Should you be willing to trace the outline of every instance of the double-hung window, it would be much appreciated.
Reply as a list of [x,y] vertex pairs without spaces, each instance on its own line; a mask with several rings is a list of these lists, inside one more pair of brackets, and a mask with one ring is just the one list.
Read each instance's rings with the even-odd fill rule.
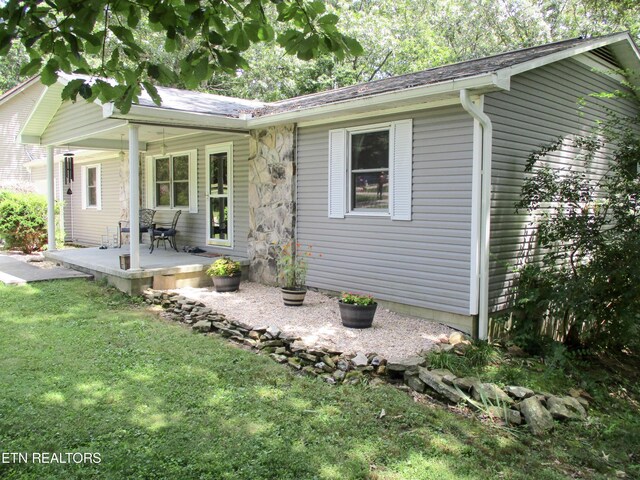
[[101,210],[101,166],[99,165],[82,166],[82,209],[94,209]]
[[147,191],[147,205],[161,209],[187,209],[192,213],[197,212],[197,174],[196,169],[197,151],[192,151],[169,154],[151,157],[147,164],[149,171]]
[[350,169],[349,198],[348,210],[352,212],[367,211],[377,211],[388,214],[389,200],[389,166],[390,162],[389,127],[384,129],[364,132],[356,131],[349,132],[349,160],[348,165]]
[[394,220],[411,220],[412,174],[412,119],[359,127],[338,129],[329,131],[329,218],[339,218],[356,215],[387,216]]

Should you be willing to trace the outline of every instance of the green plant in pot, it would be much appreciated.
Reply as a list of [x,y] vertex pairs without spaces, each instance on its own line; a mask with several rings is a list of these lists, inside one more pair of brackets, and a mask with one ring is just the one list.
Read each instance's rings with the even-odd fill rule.
[[309,245],[305,248],[299,243],[290,243],[283,246],[277,259],[278,274],[278,278],[281,289],[283,301],[286,306],[300,306],[303,304],[307,289],[305,285],[308,266],[307,259],[312,256],[311,246]]
[[233,292],[238,290],[241,280],[241,271],[240,262],[231,259],[227,257],[223,257],[214,261],[205,273],[213,278],[214,285],[217,292]]
[[377,308],[377,304],[371,295],[343,292],[339,301],[339,306],[342,322],[345,327],[354,328],[368,328],[372,326],[373,321]]

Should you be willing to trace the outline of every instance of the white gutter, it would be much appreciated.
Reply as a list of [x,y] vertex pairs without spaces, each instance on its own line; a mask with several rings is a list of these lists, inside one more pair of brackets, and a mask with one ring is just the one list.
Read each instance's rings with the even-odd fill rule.
[[460,79],[450,80],[439,83],[419,86],[396,91],[380,93],[364,97],[345,100],[317,106],[290,111],[286,111],[248,119],[248,128],[255,128],[282,123],[301,123],[322,115],[334,119],[341,115],[366,110],[372,108],[379,110],[397,107],[401,105],[416,105],[419,101],[429,97],[451,94],[455,95],[458,90],[465,88],[472,88],[476,91],[482,89],[486,91],[509,90],[510,86],[510,77],[499,77],[494,72]]
[[[492,139],[492,124],[490,118],[484,113],[482,108],[472,102],[467,89],[461,89],[460,98],[463,108],[480,124],[482,131],[482,142],[474,142],[474,158],[479,159],[479,165],[474,164],[474,170],[480,167],[480,176],[474,175],[475,180],[480,182],[480,218],[478,246],[479,254],[479,283],[478,314],[479,318],[478,337],[482,340],[486,340],[488,336],[489,290],[489,273],[490,221],[491,183]],[[477,215],[477,209],[473,212]]]
[[182,126],[192,128],[204,127],[209,128],[234,129],[247,130],[247,120],[236,118],[197,112],[189,112],[137,105],[132,105],[129,113],[123,114],[116,109],[113,103],[107,103],[102,106],[103,114],[103,118],[107,118],[123,120],[133,123],[139,122],[166,123],[167,125]]

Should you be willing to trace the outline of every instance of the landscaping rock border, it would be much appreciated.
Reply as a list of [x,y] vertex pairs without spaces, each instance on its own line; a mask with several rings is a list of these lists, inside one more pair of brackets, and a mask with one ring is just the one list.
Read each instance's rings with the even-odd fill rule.
[[[492,417],[501,419],[508,425],[519,425],[525,422],[534,435],[543,435],[555,427],[554,420],[586,420],[589,402],[582,396],[580,391],[572,390],[568,396],[557,396],[546,393],[538,392],[519,386],[507,386],[503,389],[495,384],[481,382],[478,378],[472,377],[458,378],[447,369],[430,369],[426,367],[427,359],[421,356],[414,356],[401,361],[389,363],[388,373],[391,377],[402,378],[405,384],[416,391],[422,393],[428,390],[445,401],[456,404],[464,404],[474,409],[485,413]],[[458,355],[463,355],[472,345],[470,339],[458,332],[454,332],[449,337],[443,336],[439,339],[441,345],[437,351],[444,352],[452,351]]]
[[214,311],[200,302],[175,293],[147,289],[142,293],[147,304],[160,306],[164,309],[163,316],[168,319],[189,325],[194,332],[204,334],[215,333],[267,355],[275,361],[312,376],[320,377],[329,384],[347,383],[355,384],[367,379],[371,384],[378,377],[386,375],[388,361],[375,353],[358,352],[354,355],[315,346],[308,346],[297,337],[288,336],[275,326],[266,326],[253,327],[238,321],[227,319],[225,315]]
[[[525,422],[535,435],[542,435],[554,428],[556,420],[586,420],[589,403],[579,391],[570,391],[568,396],[558,396],[538,392],[519,386],[507,386],[503,389],[495,384],[482,382],[476,377],[456,377],[447,369],[428,369],[426,354],[416,355],[403,360],[390,362],[378,354],[360,352],[349,354],[317,346],[308,346],[299,338],[286,335],[278,327],[269,325],[254,327],[229,319],[200,302],[175,293],[148,289],[142,293],[147,304],[162,306],[164,317],[190,326],[194,332],[205,334],[214,333],[267,355],[278,363],[286,365],[302,373],[318,377],[330,384],[355,384],[365,381],[372,383],[387,381],[401,381],[414,391],[421,393],[431,393],[448,403],[462,404],[495,418],[500,418],[508,425],[519,425]],[[470,339],[460,332],[454,332],[448,338],[445,334],[440,340],[439,352],[451,351],[462,356],[472,347]]]

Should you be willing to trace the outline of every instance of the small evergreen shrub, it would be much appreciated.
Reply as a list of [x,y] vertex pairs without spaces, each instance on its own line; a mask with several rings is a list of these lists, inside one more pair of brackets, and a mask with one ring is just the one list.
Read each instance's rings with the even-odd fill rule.
[[[0,195],[0,237],[4,240],[6,249],[18,249],[25,253],[29,253],[40,250],[47,242],[47,202],[44,196],[31,193],[18,193],[3,191]],[[55,210],[59,210],[58,205]]]

